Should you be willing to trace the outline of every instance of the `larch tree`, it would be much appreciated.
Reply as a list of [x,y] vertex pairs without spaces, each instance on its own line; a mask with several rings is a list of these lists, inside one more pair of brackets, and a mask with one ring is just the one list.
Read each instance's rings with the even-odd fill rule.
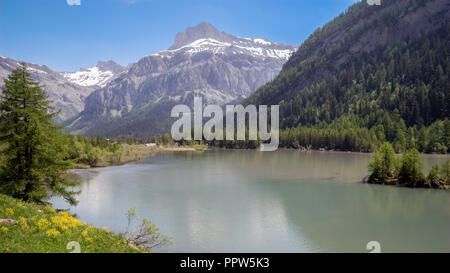
[[73,189],[78,183],[62,178],[66,171],[72,167],[72,162],[67,159],[67,137],[60,133],[60,127],[53,124],[52,119],[58,113],[54,112],[46,95],[38,82],[34,81],[28,71],[25,63],[21,63],[4,81],[4,86],[0,96],[0,141],[3,147],[2,153],[4,161],[0,168],[0,191],[11,196],[27,201],[38,202],[44,202],[54,195],[64,197],[71,205],[76,203],[74,195],[79,193]]

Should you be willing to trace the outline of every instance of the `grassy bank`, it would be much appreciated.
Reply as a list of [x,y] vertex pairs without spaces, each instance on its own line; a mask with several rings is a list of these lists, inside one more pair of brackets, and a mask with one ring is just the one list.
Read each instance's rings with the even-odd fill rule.
[[67,249],[68,243],[73,241],[80,243],[80,251],[83,253],[134,253],[142,251],[132,247],[127,244],[122,236],[108,231],[106,227],[103,229],[96,228],[80,221],[66,212],[57,212],[49,206],[26,203],[0,193],[0,219],[10,219],[17,222],[14,224],[0,223],[0,253],[10,252],[29,253],[67,253],[73,251],[72,249]]
[[122,165],[128,163],[138,161],[158,152],[159,152],[159,148],[155,147],[149,148],[144,145],[140,145],[118,144],[119,145],[117,149],[112,151],[105,149],[98,149],[92,152],[86,157],[79,156],[75,160],[75,168],[80,169],[87,168],[102,167]]
[[68,150],[68,159],[72,160],[75,164],[75,168],[82,168],[101,167],[121,165],[132,162],[138,161],[156,153],[175,151],[203,151],[207,149],[207,145],[197,144],[178,146],[172,143],[160,144],[149,148],[146,144],[140,143],[129,143],[119,142],[116,140],[107,140],[101,137],[93,138],[88,138],[80,136],[71,136],[68,142],[67,148]]

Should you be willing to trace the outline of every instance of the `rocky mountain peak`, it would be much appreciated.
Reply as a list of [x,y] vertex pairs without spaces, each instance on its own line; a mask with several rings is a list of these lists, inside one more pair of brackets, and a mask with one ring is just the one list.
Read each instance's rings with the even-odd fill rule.
[[203,22],[193,27],[188,27],[185,32],[179,32],[176,36],[174,44],[168,50],[173,50],[189,44],[200,39],[206,39],[211,38],[223,42],[228,42],[233,39],[233,36],[225,33],[218,30],[212,25],[206,22]]
[[239,56],[250,56],[262,59],[277,59],[284,62],[289,58],[296,48],[295,46],[281,44],[270,41],[264,38],[243,38],[221,32],[209,23],[204,22],[192,27],[188,27],[185,32],[181,32],[176,35],[175,43],[167,50],[153,54],[151,57],[161,57],[171,59],[181,53],[191,57],[197,54],[207,52],[216,55]]
[[[283,65],[295,50],[296,46],[284,45],[261,38],[242,38],[221,32],[209,23],[201,23],[196,26],[190,27],[176,35],[175,42],[168,50],[161,51],[144,57],[128,68],[126,73],[102,85],[87,98],[84,111],[65,128],[69,131],[77,131],[81,130],[87,135],[94,135],[115,136],[122,133],[145,136],[162,134],[170,130],[170,111],[173,105],[182,103],[189,105],[194,96],[202,96],[208,103],[221,105],[248,97],[259,87],[271,80],[278,74]],[[90,78],[84,75],[77,75],[79,79],[91,83]]]
[[111,60],[107,61],[98,61],[97,65],[95,66],[97,67],[102,71],[111,71],[115,74],[120,73],[125,69],[122,65],[118,64],[115,62]]

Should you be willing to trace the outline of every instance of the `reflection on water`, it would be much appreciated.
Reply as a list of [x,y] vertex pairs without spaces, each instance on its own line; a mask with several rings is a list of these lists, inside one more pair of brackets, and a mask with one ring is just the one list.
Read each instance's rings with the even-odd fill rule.
[[[140,216],[149,218],[167,235],[174,236],[174,243],[161,251],[210,252],[280,252],[347,251],[366,252],[366,244],[370,241],[380,241],[382,251],[450,251],[450,193],[445,191],[399,188],[386,186],[366,185],[358,182],[367,174],[368,154],[283,151],[268,153],[252,151],[209,151],[202,153],[172,153],[155,155],[137,164],[76,172],[83,181],[79,206],[70,209],[82,220],[100,227],[105,226],[116,232],[123,231],[126,224],[125,213],[128,208],[135,207]],[[442,164],[449,156],[425,156],[426,170],[433,164]],[[68,207],[60,200],[55,200],[55,207]]]

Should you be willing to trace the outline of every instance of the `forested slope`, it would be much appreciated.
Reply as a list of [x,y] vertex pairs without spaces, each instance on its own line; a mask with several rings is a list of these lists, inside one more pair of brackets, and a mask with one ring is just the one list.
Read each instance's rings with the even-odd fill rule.
[[281,134],[281,144],[288,147],[309,146],[316,148],[327,147],[331,149],[362,151],[372,151],[384,141],[392,142],[398,152],[413,147],[425,152],[448,152],[450,144],[449,99],[449,68],[450,2],[442,0],[405,0],[395,1],[383,0],[381,6],[370,6],[364,1],[356,3],[345,12],[312,34],[284,66],[278,77],[258,90],[246,102],[247,104],[280,105],[280,126],[285,129]]

